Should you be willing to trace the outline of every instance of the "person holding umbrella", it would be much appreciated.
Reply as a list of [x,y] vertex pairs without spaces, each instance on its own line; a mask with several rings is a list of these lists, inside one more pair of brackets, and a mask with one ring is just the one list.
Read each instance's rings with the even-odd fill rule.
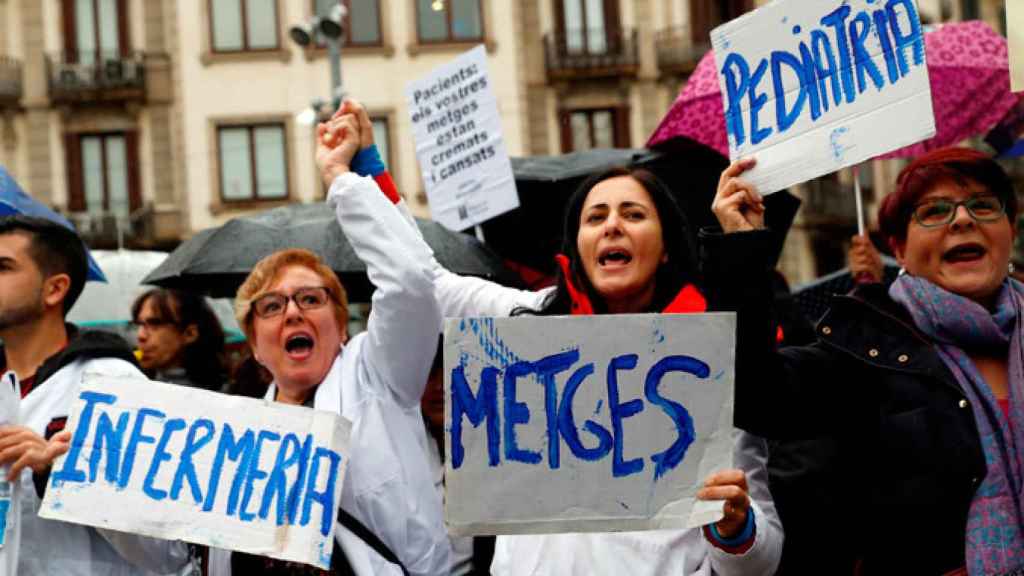
[[754,160],[738,160],[723,173],[713,208],[724,233],[704,231],[708,293],[713,308],[738,311],[736,425],[771,438],[827,438],[833,453],[802,479],[807,493],[778,502],[789,528],[791,519],[805,524],[792,530],[819,534],[801,553],[803,561],[818,573],[901,574],[1005,574],[1024,570],[1024,511],[1020,498],[1024,484],[1024,286],[1008,277],[1018,204],[1012,185],[1002,168],[984,153],[951,147],[928,153],[909,164],[899,175],[896,190],[884,199],[879,211],[880,228],[905,272],[889,287],[875,283],[859,285],[850,295],[838,297],[817,326],[817,343],[775,351],[769,277],[762,249],[764,208],[757,191],[741,177]]
[[[382,226],[382,235],[367,239],[417,256],[426,252],[443,317],[537,314],[681,313],[705,311],[705,299],[697,284],[698,274],[693,247],[688,239],[686,219],[671,195],[652,174],[643,170],[618,168],[590,178],[573,193],[566,212],[563,254],[557,258],[561,271],[557,287],[535,292],[512,289],[482,279],[459,276],[444,269],[431,257],[427,246],[408,224],[402,231]],[[734,454],[736,469],[711,474],[697,498],[726,500],[724,519],[703,529],[593,534],[498,536],[491,572],[495,574],[554,574],[577,575],[604,574],[774,574],[781,550],[782,533],[766,483],[764,441],[739,431]],[[365,110],[357,102],[347,101],[329,122],[317,127],[321,140],[358,125],[365,154],[373,155],[372,128]],[[392,209],[370,214],[382,224],[399,212]],[[358,164],[383,170],[382,163],[357,157]],[[388,195],[404,210],[399,195]],[[441,326],[433,327],[434,339]]]
[[[264,399],[339,413],[352,423],[349,463],[342,493],[331,571],[366,576],[409,574],[430,576],[448,573],[450,549],[443,522],[441,500],[434,487],[426,449],[426,433],[420,414],[420,400],[436,347],[436,332],[440,316],[428,267],[429,252],[398,249],[411,242],[414,234],[369,178],[358,177],[348,169],[359,146],[358,129],[343,131],[335,148],[318,145],[317,160],[324,182],[330,186],[329,201],[356,254],[365,262],[369,279],[376,287],[366,331],[350,339],[347,333],[347,299],[344,287],[319,256],[305,249],[289,249],[273,253],[260,260],[236,293],[236,315],[256,359],[274,377]],[[212,550],[210,575],[307,574],[308,568],[257,556]]]

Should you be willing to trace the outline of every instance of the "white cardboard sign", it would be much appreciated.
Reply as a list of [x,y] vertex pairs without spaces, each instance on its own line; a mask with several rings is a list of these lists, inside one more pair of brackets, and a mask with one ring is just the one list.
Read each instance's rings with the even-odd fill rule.
[[1007,0],[1005,4],[1007,23],[1007,33],[1009,45],[1009,63],[1011,75],[1011,89],[1015,92],[1024,91],[1024,3],[1019,1]]
[[406,89],[418,159],[433,219],[452,230],[463,230],[518,207],[519,202],[510,161],[502,134],[501,120],[488,72],[486,52],[483,46],[478,46],[434,70],[425,77],[410,83]]
[[778,0],[714,29],[711,34],[724,107],[731,159],[754,156],[759,162],[745,177],[765,195],[934,136],[935,128],[923,33],[916,0],[830,0],[826,1]]
[[184,541],[310,564],[329,568],[337,513],[347,464],[350,424],[340,416],[332,413],[133,378],[86,374],[66,427],[73,432],[70,452],[55,462],[40,513],[41,517],[156,537]]
[[472,318],[447,320],[444,337],[446,458],[446,520],[450,533],[458,535],[620,531],[691,527],[718,521],[722,514],[722,503],[697,501],[694,494],[710,472],[731,466],[735,317],[731,312],[687,315],[610,315],[558,317]]

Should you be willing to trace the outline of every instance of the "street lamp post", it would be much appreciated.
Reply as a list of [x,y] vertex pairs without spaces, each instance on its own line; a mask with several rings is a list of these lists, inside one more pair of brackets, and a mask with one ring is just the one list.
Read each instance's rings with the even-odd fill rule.
[[[343,4],[338,3],[331,10],[329,14],[325,16],[315,15],[304,23],[292,27],[289,32],[291,39],[300,46],[305,47],[310,45],[314,40],[316,34],[320,34],[324,39],[327,45],[331,75],[331,103],[334,110],[338,109],[344,96],[344,90],[342,82],[341,59],[341,44],[344,31],[344,20],[347,13],[346,8]],[[318,114],[323,103],[318,99],[312,103],[313,110]]]

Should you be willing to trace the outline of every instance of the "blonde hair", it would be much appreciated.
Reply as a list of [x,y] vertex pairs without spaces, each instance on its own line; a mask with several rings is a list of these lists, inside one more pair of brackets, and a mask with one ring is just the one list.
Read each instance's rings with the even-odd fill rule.
[[292,266],[302,266],[311,270],[321,277],[332,298],[335,316],[342,330],[346,329],[348,318],[348,306],[347,293],[335,273],[313,252],[303,249],[288,249],[273,253],[258,262],[236,293],[234,308],[236,318],[250,342],[254,339],[252,303],[267,292],[269,288],[278,278],[283,269]]

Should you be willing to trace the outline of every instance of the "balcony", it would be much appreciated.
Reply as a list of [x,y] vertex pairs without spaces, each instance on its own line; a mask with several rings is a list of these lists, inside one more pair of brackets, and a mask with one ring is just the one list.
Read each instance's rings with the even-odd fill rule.
[[639,66],[637,34],[635,29],[578,29],[546,34],[544,38],[545,44],[545,60],[549,81],[628,76],[636,77]]
[[692,73],[701,59],[711,48],[710,43],[706,42],[694,43],[691,39],[689,29],[684,27],[671,27],[657,32],[655,36],[655,46],[658,66],[662,73],[669,76],[678,75],[685,76]]
[[142,52],[125,55],[118,53],[101,52],[76,54],[62,53],[47,56],[47,74],[50,98],[56,104],[117,103],[146,101],[145,65]]
[[5,56],[0,56],[0,107],[14,107],[18,106],[23,93],[22,72],[22,66],[19,60]]

